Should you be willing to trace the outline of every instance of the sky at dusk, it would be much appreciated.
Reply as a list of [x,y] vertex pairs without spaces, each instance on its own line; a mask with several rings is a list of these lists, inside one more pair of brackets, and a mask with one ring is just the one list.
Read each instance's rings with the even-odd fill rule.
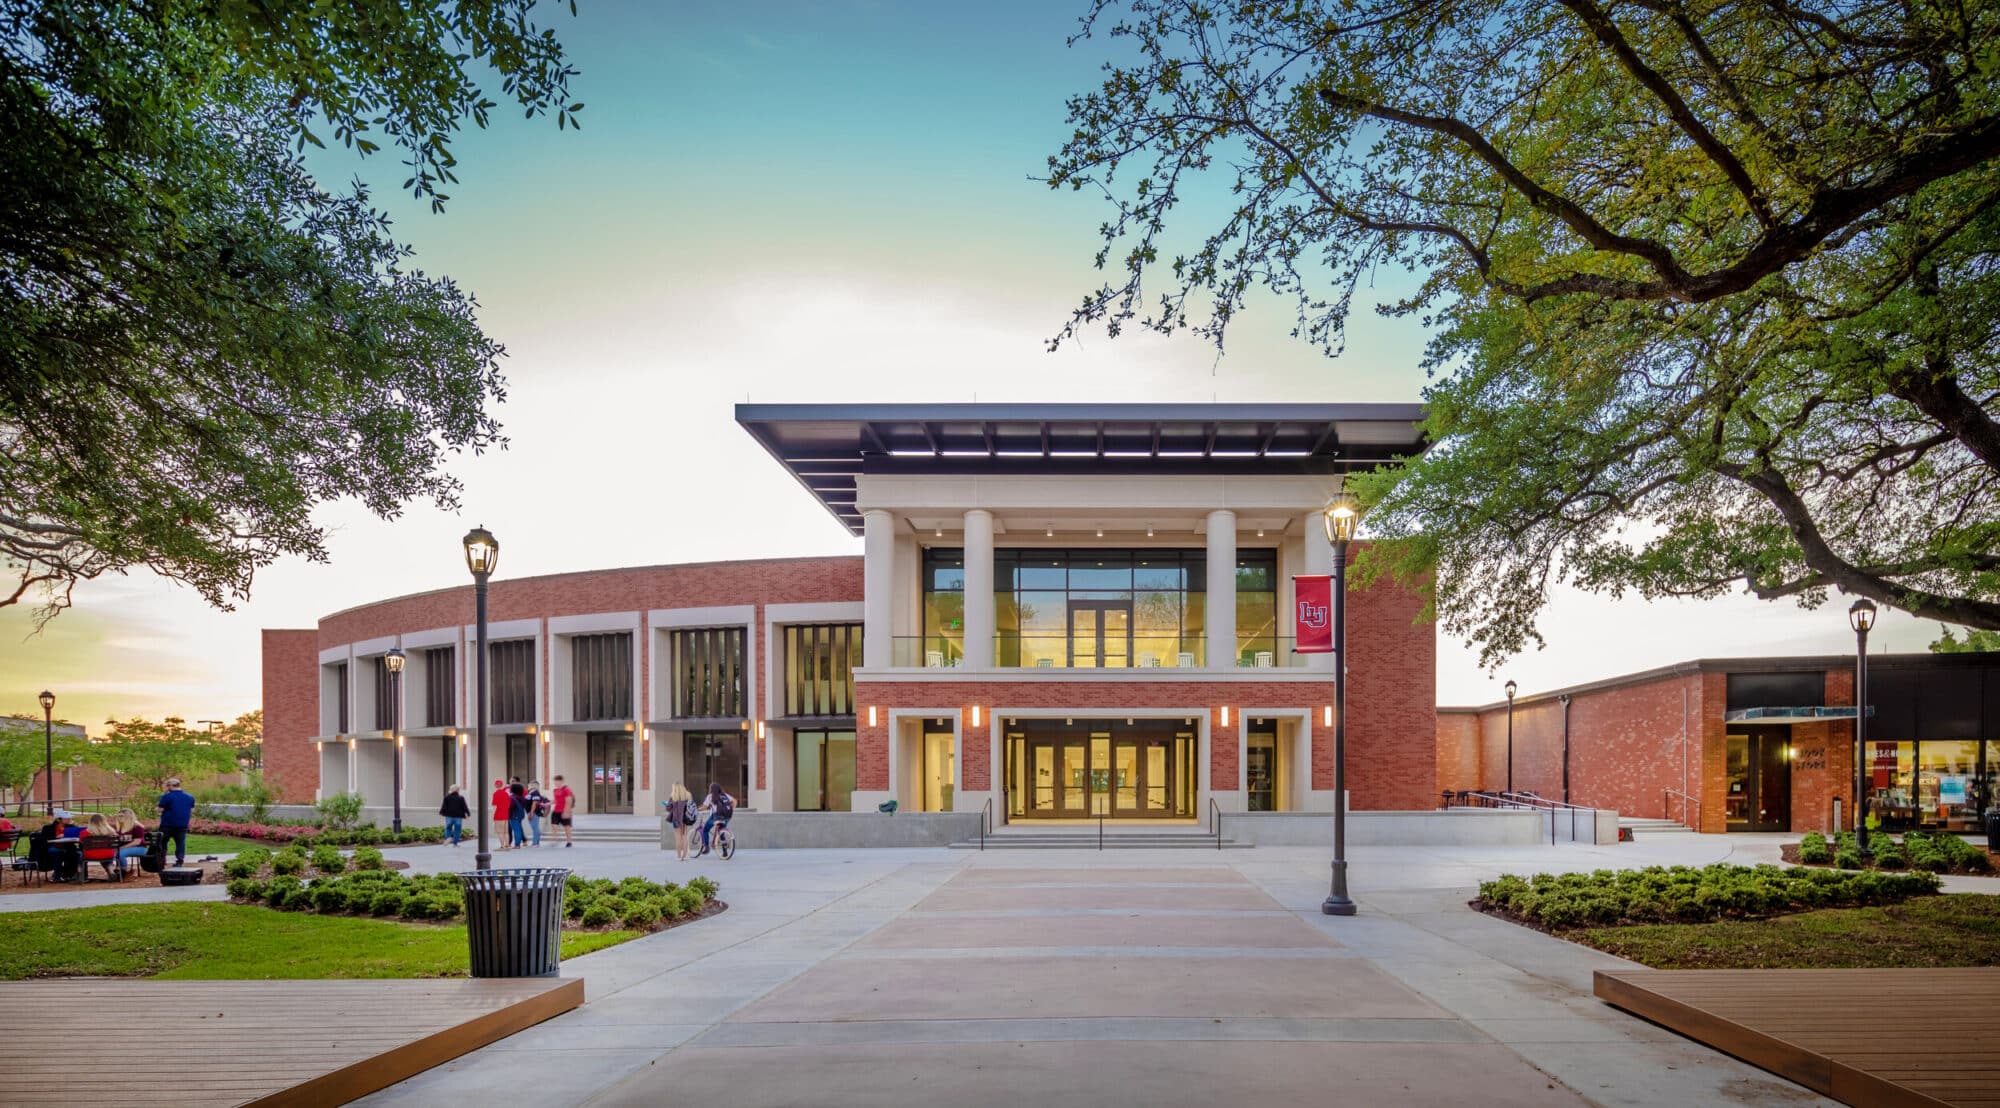
[[[492,130],[467,134],[455,145],[460,181],[443,216],[396,192],[404,174],[390,151],[361,162],[334,151],[312,163],[330,181],[362,176],[426,271],[450,275],[479,298],[483,327],[507,346],[506,450],[452,463],[465,488],[460,513],[419,504],[387,522],[350,503],[324,506],[330,562],[281,561],[260,573],[250,601],[217,613],[190,592],[137,572],[79,586],[75,606],[36,635],[26,606],[0,609],[0,713],[33,712],[42,687],[58,693],[58,715],[97,728],[112,715],[229,719],[260,704],[259,629],[312,626],[325,613],[391,596],[466,582],[459,536],[481,522],[501,540],[501,577],[626,565],[860,552],[860,546],[732,422],[738,402],[1412,401],[1421,395],[1423,330],[1357,308],[1343,355],[1331,359],[1289,337],[1289,306],[1268,300],[1237,321],[1225,357],[1192,336],[1092,335],[1051,355],[1045,345],[1095,278],[1089,264],[1107,206],[1091,193],[1053,192],[1033,179],[1066,135],[1064,98],[1093,84],[1107,44],[1064,45],[1085,3],[582,3],[577,19],[552,5],[550,19],[581,73],[571,91],[587,105],[576,133],[500,110]],[[1813,612],[1736,597],[1707,603],[1616,600],[1559,590],[1542,624],[1550,646],[1486,673],[1463,643],[1439,639],[1439,703],[1490,702],[1509,676],[1530,691],[1692,658],[1851,651],[1842,601]],[[1890,613],[1873,640],[1886,650],[1921,650],[1938,628]],[[1373,295],[1388,301],[1415,283],[1408,274],[1381,272]]]

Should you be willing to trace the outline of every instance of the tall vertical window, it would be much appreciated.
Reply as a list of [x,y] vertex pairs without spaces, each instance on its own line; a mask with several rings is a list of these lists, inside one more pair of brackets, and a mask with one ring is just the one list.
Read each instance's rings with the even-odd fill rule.
[[387,667],[385,656],[376,656],[373,660],[374,682],[374,729],[386,730],[394,726],[394,681]]
[[347,663],[343,662],[334,666],[334,693],[337,705],[335,733],[344,734],[350,732],[349,703],[349,668]]
[[572,666],[572,718],[576,720],[610,720],[631,718],[633,698],[632,634],[626,632],[578,635],[570,636]]
[[426,701],[426,727],[446,727],[456,724],[455,697],[455,649],[447,646],[424,650]]
[[1239,665],[1270,665],[1278,654],[1277,605],[1277,576],[1275,552],[1268,550],[1238,551],[1236,575],[1236,626],[1237,660]]
[[861,624],[804,624],[784,627],[784,707],[786,716],[849,716],[854,714],[853,669],[861,665],[862,631]]
[[674,718],[739,718],[747,715],[745,685],[746,630],[741,627],[676,629],[668,638]]
[[923,605],[924,630],[922,663],[932,667],[956,665],[964,655],[964,572],[962,550],[926,550],[924,554]]
[[497,724],[534,722],[535,690],[534,639],[516,639],[489,643],[489,687],[490,721]]

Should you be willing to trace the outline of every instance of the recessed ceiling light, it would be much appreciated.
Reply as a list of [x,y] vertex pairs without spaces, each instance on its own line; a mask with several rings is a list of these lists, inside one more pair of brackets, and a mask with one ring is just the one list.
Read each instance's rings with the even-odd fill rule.
[[1053,538],[1053,528],[1051,524],[1045,528],[1045,537]]
[[1146,530],[1147,537],[1150,538],[1154,537],[1154,529],[1150,524]]
[[1265,537],[1265,532],[1264,528],[1260,527],[1256,531],[1256,537],[1261,538]]
[[1100,539],[1104,537],[1104,531],[1101,526],[1096,529],[1096,537]]
[[934,537],[942,538],[942,530],[941,525],[935,529],[934,533]]

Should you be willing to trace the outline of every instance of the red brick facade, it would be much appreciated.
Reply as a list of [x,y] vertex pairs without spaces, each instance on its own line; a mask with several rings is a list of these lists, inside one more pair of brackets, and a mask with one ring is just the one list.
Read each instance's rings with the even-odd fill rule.
[[[1513,788],[1585,806],[1615,809],[1624,815],[1671,818],[1716,834],[1726,830],[1728,798],[1726,705],[1729,672],[1719,665],[1693,663],[1573,690],[1570,694],[1567,789],[1563,777],[1563,705],[1555,694],[1518,699],[1513,710]],[[1829,720],[1791,725],[1791,828],[1799,831],[1828,829],[1833,798],[1852,805],[1852,722]],[[1508,781],[1507,706],[1503,703],[1475,709],[1440,709],[1438,716],[1437,772],[1439,789],[1504,789]],[[1824,699],[1829,706],[1853,704],[1852,671],[1827,670]]]
[[262,675],[264,734],[264,780],[282,804],[312,803],[318,783],[318,753],[309,739],[317,733],[319,721],[319,633],[311,629],[293,630],[266,629],[262,633]]

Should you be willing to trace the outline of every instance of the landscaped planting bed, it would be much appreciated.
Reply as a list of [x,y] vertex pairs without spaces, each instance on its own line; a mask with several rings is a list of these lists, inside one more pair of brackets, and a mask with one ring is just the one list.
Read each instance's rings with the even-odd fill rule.
[[371,825],[351,828],[329,829],[306,823],[263,823],[195,818],[190,823],[190,832],[282,845],[290,844],[347,846],[362,845],[418,845],[444,842],[442,827],[406,828],[401,833]]
[[1680,866],[1558,875],[1540,874],[1528,879],[1510,875],[1482,884],[1474,907],[1554,931],[1587,926],[1662,923],[1697,923],[1727,919],[1755,919],[1815,909],[1896,904],[1914,897],[1936,894],[1940,883],[1934,872],[1886,873],[1783,868],[1772,864],[1749,867],[1721,864],[1698,868]]
[[[373,916],[406,920],[447,921],[463,916],[463,890],[459,879],[451,874],[407,875],[389,869],[379,850],[361,846],[349,859],[330,846],[322,846],[309,853],[295,846],[279,852],[247,851],[225,865],[230,898],[243,903],[261,903],[278,910]],[[714,898],[717,884],[699,876],[682,886],[630,877],[617,881],[568,877],[564,899],[565,929],[655,931],[720,911],[725,906]]]
[[1993,872],[1993,863],[1987,851],[1957,835],[1909,831],[1899,841],[1885,832],[1870,832],[1871,859],[1863,859],[1854,831],[1840,831],[1830,840],[1820,832],[1807,833],[1799,844],[1788,844],[1780,849],[1784,860],[1807,866],[1831,866],[1852,871],[1867,868],[1890,871],[1913,870],[1935,873],[1983,875]]

